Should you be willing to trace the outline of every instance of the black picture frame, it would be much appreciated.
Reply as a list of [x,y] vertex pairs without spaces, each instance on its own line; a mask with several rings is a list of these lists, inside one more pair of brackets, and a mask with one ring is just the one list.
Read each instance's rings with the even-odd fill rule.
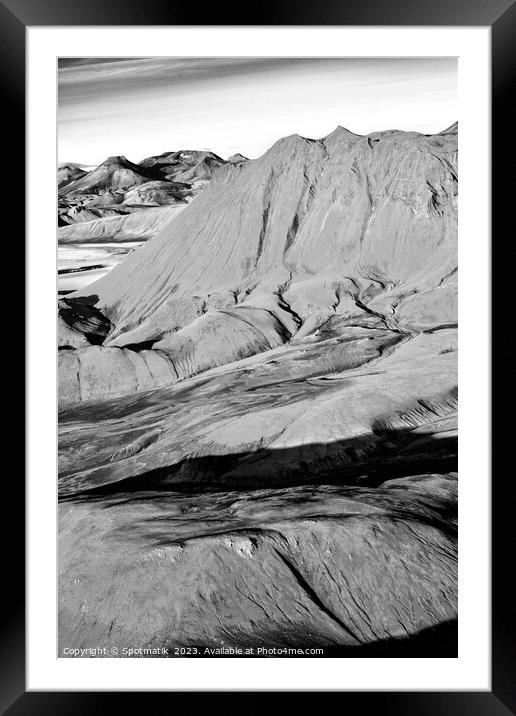
[[[319,0],[315,3],[304,0],[268,0],[245,7],[232,1],[201,8],[196,4],[185,5],[165,0],[0,0],[0,78],[6,126],[2,144],[10,186],[18,187],[15,196],[20,197],[25,181],[25,32],[27,27],[41,26],[120,25],[154,26],[159,25],[253,25],[490,26],[492,35],[492,159],[493,179],[492,202],[492,235],[510,243],[510,234],[501,234],[505,215],[512,205],[511,163],[508,156],[512,143],[513,124],[510,109],[515,73],[515,42],[516,10],[513,0]],[[492,692],[350,692],[340,694],[344,707],[377,708],[384,714],[445,714],[492,715],[516,713],[516,643],[514,612],[516,596],[510,569],[513,539],[513,502],[508,495],[512,478],[509,470],[497,469],[501,448],[509,442],[507,421],[494,418],[493,423],[493,472],[498,478],[493,483],[492,549]],[[20,470],[13,467],[4,473],[4,519],[8,514],[14,524],[4,539],[4,578],[0,662],[1,668],[0,709],[12,716],[27,714],[85,714],[122,708],[123,693],[25,692],[25,655],[24,486]],[[503,291],[507,281],[493,296],[492,331],[495,336],[503,319]],[[506,341],[505,346],[493,360],[493,375],[500,375],[497,364],[507,370],[510,354]],[[130,693],[131,707],[136,708],[148,694]],[[21,235],[23,213],[20,206],[14,236]],[[222,703],[223,693],[215,703],[210,693],[210,709]],[[492,267],[496,274],[496,258],[493,254]],[[253,705],[260,706],[264,693]],[[22,298],[17,298],[17,313]]]

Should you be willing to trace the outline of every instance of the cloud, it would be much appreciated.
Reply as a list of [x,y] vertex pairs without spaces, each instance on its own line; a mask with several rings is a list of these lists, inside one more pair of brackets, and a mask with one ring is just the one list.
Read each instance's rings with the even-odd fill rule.
[[257,156],[281,136],[294,132],[315,137],[324,135],[340,123],[361,134],[381,129],[398,128],[429,132],[438,131],[456,119],[456,58],[244,58],[178,58],[149,57],[145,58],[63,58],[59,62],[59,157],[64,161],[101,162],[107,155],[120,153],[136,160],[165,150],[206,147],[225,157],[239,150],[247,156]]

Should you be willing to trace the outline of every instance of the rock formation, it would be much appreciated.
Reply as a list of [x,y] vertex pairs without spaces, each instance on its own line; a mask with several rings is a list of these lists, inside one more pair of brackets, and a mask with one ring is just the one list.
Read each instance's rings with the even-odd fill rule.
[[58,188],[61,189],[73,181],[84,177],[87,173],[79,165],[72,163],[59,165],[57,176]]
[[86,219],[58,229],[58,240],[60,245],[71,244],[145,241],[156,235],[164,225],[187,205],[185,203],[166,207],[154,207],[128,213],[119,213],[109,214],[98,217],[91,215]]
[[[172,657],[177,647],[211,648],[236,647],[326,647],[325,655],[376,656],[366,646],[387,643],[391,646],[382,656],[393,656],[393,641],[426,631],[453,622],[456,615],[456,549],[455,526],[448,516],[456,501],[456,481],[453,476],[428,475],[388,480],[377,487],[310,486],[190,495],[161,492],[158,501],[145,494],[111,495],[61,506],[60,643],[81,649],[100,645],[121,650],[129,645],[168,648]],[[441,640],[440,649],[414,654],[450,656]]]
[[63,196],[96,195],[123,193],[128,189],[150,180],[159,179],[159,174],[151,169],[134,164],[123,156],[114,156],[108,158],[100,165],[82,177],[75,180],[67,185],[61,193]]
[[[142,210],[151,207],[183,207],[206,187],[217,169],[229,163],[210,152],[194,152],[180,151],[166,153],[157,157],[150,157],[137,164],[132,163],[125,157],[111,157],[91,171],[86,172],[74,164],[61,165],[58,172],[59,203],[58,208],[58,243],[88,243],[92,242],[146,240],[157,233],[156,215],[144,214]],[[79,229],[65,230],[78,223],[86,224]],[[124,218],[134,213],[140,214],[135,219]],[[246,160],[240,155],[236,155],[238,161]],[[172,217],[175,212],[169,212],[168,219]]]
[[[137,252],[131,253],[105,277],[60,302],[60,527],[63,545],[60,555],[60,642],[90,645],[285,645],[357,648],[409,637],[452,623],[456,617],[457,251],[457,125],[435,135],[390,131],[360,136],[340,127],[322,140],[284,137],[260,158],[219,165],[206,188]],[[145,168],[173,167],[173,154],[155,158]],[[196,167],[208,158],[191,158]]]
[[[220,169],[206,191],[141,250],[132,254],[106,277],[76,294],[95,295],[96,305],[114,326],[103,345],[115,348],[143,346],[166,352],[180,379],[291,341],[318,340],[320,332],[349,336],[350,326],[379,329],[389,339],[455,323],[457,263],[456,250],[456,132],[433,136],[389,131],[361,138],[340,127],[325,139],[316,141],[294,136],[281,140],[260,159]],[[98,397],[102,397],[100,353]]]
[[248,158],[239,153],[236,153],[228,158],[227,161],[230,163],[235,164],[239,164],[239,163],[248,161]]
[[[212,152],[208,151],[202,151],[183,150],[174,152],[166,152],[158,156],[149,157],[140,162],[140,166],[159,171],[163,178],[170,181],[194,183],[199,181],[211,179],[215,170],[225,165],[227,162]],[[230,162],[231,158],[226,161]]]

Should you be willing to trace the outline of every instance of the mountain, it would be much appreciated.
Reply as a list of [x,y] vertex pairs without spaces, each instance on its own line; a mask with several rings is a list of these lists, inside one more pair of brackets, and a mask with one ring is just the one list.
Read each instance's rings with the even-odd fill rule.
[[453,656],[453,627],[457,614],[457,125],[436,135],[386,130],[363,137],[340,127],[323,139],[283,137],[260,158],[219,167],[202,193],[173,218],[164,222],[156,235],[103,278],[60,301],[59,394],[60,586],[60,642],[86,646],[161,645],[324,646],[332,654],[371,656],[368,646],[397,644],[414,656],[413,639],[432,638],[438,656]]
[[[261,158],[241,164],[224,166],[194,203],[160,230],[151,243],[129,256],[107,276],[75,295],[96,295],[98,307],[114,325],[104,345],[119,347],[144,343],[164,350],[191,374],[290,340],[310,335],[322,327],[338,331],[339,324],[358,313],[370,320],[375,316],[392,332],[416,332],[455,322],[457,201],[457,134],[449,132],[431,136],[393,131],[361,137],[340,127],[322,140],[308,140],[296,135],[280,140]],[[222,343],[201,360],[198,355],[201,336],[211,336],[215,329]],[[260,326],[260,337],[249,326],[248,311],[262,312],[266,326]],[[204,314],[195,318],[200,303]]]
[[64,501],[59,509],[59,645],[92,648],[101,644],[122,654],[128,643],[169,649],[168,656],[196,654],[195,647],[217,649],[232,647],[276,650],[322,647],[321,657],[457,657],[457,615],[456,540],[450,515],[456,502],[456,477],[431,474],[393,478],[376,487],[329,485],[298,485],[288,489],[169,492],[145,486],[146,490],[81,496],[76,502]]
[[66,164],[61,164],[58,168],[57,178],[58,184],[58,188],[61,189],[73,181],[84,177],[88,172],[84,170],[79,165],[71,163]]
[[141,167],[151,168],[159,171],[163,177],[169,181],[174,181],[194,183],[200,181],[205,181],[211,179],[215,170],[223,166],[228,163],[212,152],[208,151],[181,150],[174,152],[166,152],[160,155],[147,158],[140,162]]
[[[111,157],[89,172],[81,170],[78,165],[68,164],[59,168],[58,243],[74,241],[84,243],[99,242],[109,235],[117,218],[117,241],[131,241],[135,234],[134,227],[139,224],[137,234],[145,241],[156,233],[154,217],[142,213],[137,219],[122,219],[146,207],[176,207],[189,202],[207,186],[215,171],[228,163],[212,152],[200,151],[178,151],[147,158],[136,165],[123,156]],[[63,229],[78,223],[85,224],[77,229]],[[171,210],[170,218],[177,212]],[[102,222],[103,218],[107,221],[106,226]]]
[[228,158],[227,161],[230,163],[234,164],[238,164],[242,162],[248,161],[248,158],[239,153],[236,153]]
[[123,156],[108,157],[104,162],[84,176],[73,181],[61,192],[62,196],[72,196],[92,194],[108,194],[122,193],[131,188],[150,180],[160,179],[159,173],[149,168],[145,168],[134,164]]

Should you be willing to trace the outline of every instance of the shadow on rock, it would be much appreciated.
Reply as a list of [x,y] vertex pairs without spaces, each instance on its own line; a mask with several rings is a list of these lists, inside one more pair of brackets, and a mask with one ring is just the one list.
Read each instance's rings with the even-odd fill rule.
[[145,472],[133,477],[111,480],[109,464],[84,476],[62,474],[59,483],[60,500],[99,500],[116,495],[118,499],[140,499],[139,493],[147,493],[143,499],[161,499],[163,491],[223,491],[229,489],[250,490],[262,487],[270,488],[312,484],[357,485],[376,486],[387,480],[416,474],[435,473],[445,474],[457,470],[457,434],[437,436],[417,433],[410,429],[382,430],[382,435],[361,437],[329,443],[304,444],[290,448],[266,449],[222,455],[190,456],[174,465]]

